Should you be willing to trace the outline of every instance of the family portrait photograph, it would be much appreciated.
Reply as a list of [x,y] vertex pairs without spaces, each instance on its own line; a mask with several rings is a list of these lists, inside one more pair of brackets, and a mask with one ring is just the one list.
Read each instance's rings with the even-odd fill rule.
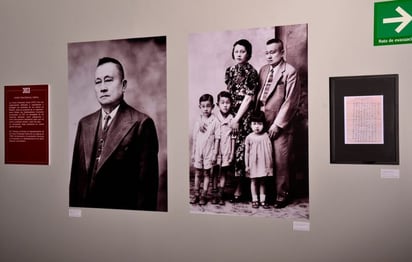
[[212,32],[191,33],[188,38],[188,53],[189,127],[190,165],[188,169],[188,177],[190,184],[188,199],[191,213],[303,219],[309,220],[308,121],[308,35],[307,24],[290,25]]

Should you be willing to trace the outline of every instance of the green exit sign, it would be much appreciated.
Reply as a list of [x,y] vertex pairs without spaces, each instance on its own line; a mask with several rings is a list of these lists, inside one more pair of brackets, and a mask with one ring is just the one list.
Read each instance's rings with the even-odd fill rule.
[[374,3],[374,46],[385,45],[391,45],[412,43],[412,0],[396,0],[398,1],[380,2]]

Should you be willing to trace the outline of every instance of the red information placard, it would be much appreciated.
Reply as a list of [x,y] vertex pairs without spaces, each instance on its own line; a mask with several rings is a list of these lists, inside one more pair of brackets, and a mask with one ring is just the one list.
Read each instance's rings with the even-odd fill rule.
[[49,140],[48,117],[48,85],[27,85],[23,86],[5,86],[5,164],[38,164],[49,165]]

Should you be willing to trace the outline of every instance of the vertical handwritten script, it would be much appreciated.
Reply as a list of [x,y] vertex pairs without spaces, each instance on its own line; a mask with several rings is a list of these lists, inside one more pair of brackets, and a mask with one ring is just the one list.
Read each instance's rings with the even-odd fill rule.
[[344,122],[345,144],[384,144],[384,130],[383,107],[383,102],[384,98],[383,95],[372,95],[370,96],[348,96],[344,97]]

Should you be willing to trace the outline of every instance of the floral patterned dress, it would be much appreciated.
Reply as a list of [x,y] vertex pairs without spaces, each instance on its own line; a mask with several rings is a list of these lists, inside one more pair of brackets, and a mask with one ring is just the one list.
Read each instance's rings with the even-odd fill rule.
[[[257,70],[249,63],[237,64],[226,69],[225,78],[225,82],[227,86],[227,90],[230,92],[232,99],[232,112],[236,115],[241,105],[243,100],[246,95],[254,96],[258,89],[259,79]],[[250,125],[250,117],[253,110],[252,102],[247,110],[239,121],[239,131],[235,141],[235,176],[245,176],[245,137],[252,132]]]

